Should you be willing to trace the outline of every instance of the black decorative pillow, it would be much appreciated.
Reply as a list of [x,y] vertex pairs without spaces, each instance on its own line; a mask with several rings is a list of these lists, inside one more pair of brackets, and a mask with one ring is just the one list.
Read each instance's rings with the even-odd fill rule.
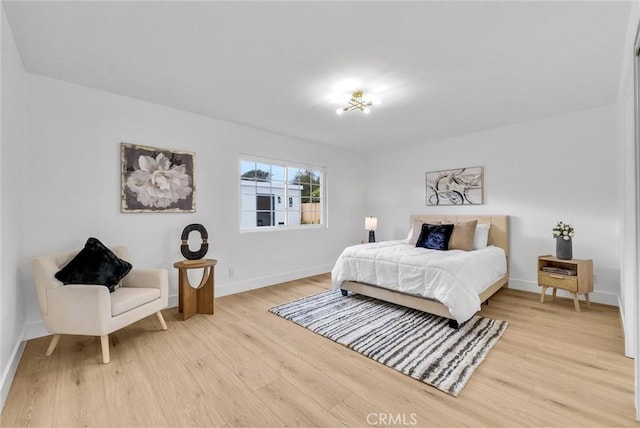
[[55,278],[65,284],[92,284],[103,285],[109,288],[110,293],[114,291],[117,284],[128,274],[132,267],[132,265],[126,261],[119,258],[96,238],[89,238],[81,251],[59,271],[55,274]]
[[416,243],[416,247],[423,247],[428,249],[441,250],[448,250],[449,241],[454,228],[454,224],[440,224],[438,225],[426,223],[422,225],[421,233]]

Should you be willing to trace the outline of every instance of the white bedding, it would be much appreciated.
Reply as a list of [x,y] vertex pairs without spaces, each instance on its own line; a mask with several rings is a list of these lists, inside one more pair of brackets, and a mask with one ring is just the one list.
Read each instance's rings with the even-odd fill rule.
[[453,250],[445,251],[431,250],[408,244],[406,239],[399,241],[389,241],[351,246],[346,248],[339,257],[332,271],[333,288],[339,288],[344,281],[352,281],[370,284],[409,294],[435,299],[447,306],[452,317],[460,323],[468,321],[480,308],[479,294],[507,273],[506,258],[503,248],[490,246],[484,249],[471,251]]

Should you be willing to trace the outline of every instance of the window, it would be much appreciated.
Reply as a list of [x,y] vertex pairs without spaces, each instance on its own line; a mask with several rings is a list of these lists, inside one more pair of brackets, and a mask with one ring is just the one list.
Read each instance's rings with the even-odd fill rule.
[[240,226],[241,230],[253,230],[274,228],[311,227],[325,224],[324,215],[324,168],[316,166],[294,164],[284,161],[246,157],[242,157],[240,161],[240,199],[241,203]]

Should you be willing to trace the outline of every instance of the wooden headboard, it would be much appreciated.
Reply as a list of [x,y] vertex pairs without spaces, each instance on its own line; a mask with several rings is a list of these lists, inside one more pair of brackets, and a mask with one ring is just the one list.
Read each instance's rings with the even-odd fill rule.
[[415,220],[421,221],[425,223],[435,223],[445,221],[454,223],[459,222],[471,221],[477,219],[479,224],[491,224],[489,231],[489,237],[488,241],[489,245],[494,245],[503,248],[508,258],[509,252],[509,239],[508,216],[504,215],[426,215],[418,214],[410,216],[410,225]]

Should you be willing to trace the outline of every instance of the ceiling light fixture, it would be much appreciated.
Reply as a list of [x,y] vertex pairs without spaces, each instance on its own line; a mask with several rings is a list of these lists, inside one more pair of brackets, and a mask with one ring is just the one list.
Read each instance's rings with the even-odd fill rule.
[[379,104],[379,102],[367,101],[363,99],[364,95],[363,91],[357,90],[352,93],[352,96],[345,107],[341,107],[336,110],[336,114],[340,115],[344,112],[354,110],[359,110],[366,114],[368,114],[370,111],[369,107],[373,106],[375,104]]

